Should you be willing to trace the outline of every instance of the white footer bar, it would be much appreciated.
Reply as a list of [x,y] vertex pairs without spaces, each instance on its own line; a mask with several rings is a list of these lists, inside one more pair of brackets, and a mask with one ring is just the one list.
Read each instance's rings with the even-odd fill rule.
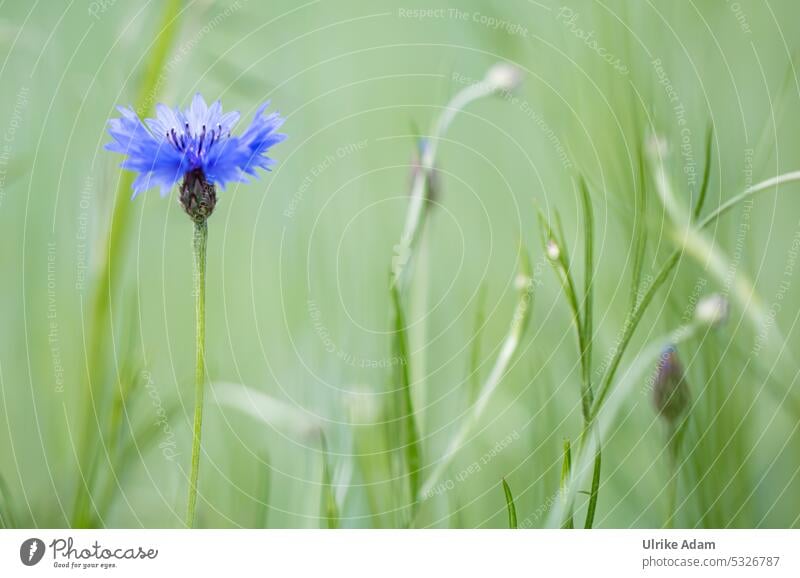
[[446,576],[493,578],[520,576],[573,576],[579,573],[620,576],[800,576],[800,530],[709,530],[687,531],[637,530],[513,530],[338,530],[6,530],[0,532],[0,576],[142,576],[181,575],[196,571],[205,576],[223,572],[232,577],[237,575],[292,576],[420,578]]

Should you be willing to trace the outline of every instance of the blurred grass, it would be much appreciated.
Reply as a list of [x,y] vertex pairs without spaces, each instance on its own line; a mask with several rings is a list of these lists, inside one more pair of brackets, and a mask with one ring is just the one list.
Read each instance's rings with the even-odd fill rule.
[[[134,174],[126,170],[121,174],[113,200],[113,208],[108,229],[108,245],[100,255],[99,278],[95,287],[91,305],[85,398],[86,408],[83,418],[83,431],[77,449],[78,463],[89,464],[87,471],[81,471],[77,483],[77,494],[71,522],[73,526],[84,527],[90,524],[95,505],[91,494],[98,465],[103,458],[98,454],[101,450],[95,442],[97,430],[103,430],[106,424],[101,416],[106,412],[107,398],[103,384],[114,379],[109,376],[106,360],[108,343],[114,340],[113,325],[109,328],[108,324],[115,286],[125,283],[115,283],[114,267],[120,260],[125,261],[126,238],[130,225],[130,216],[132,204],[128,202]],[[141,118],[153,115],[160,87],[163,83],[163,70],[175,36],[182,5],[181,0],[171,0],[165,6],[159,31],[149,51],[144,53],[144,71],[133,109]],[[135,383],[136,379],[122,374],[119,370],[120,363],[115,363],[120,394],[112,403],[109,446],[103,444],[102,453],[115,452],[121,407],[125,400],[123,380]],[[117,463],[109,459],[109,466],[113,470]]]
[[[426,234],[429,264],[425,344],[408,342],[410,363],[425,348],[423,472],[441,455],[470,408],[476,376],[487,375],[509,326],[519,237],[530,251],[538,304],[517,355],[474,431],[443,477],[454,486],[420,505],[418,526],[508,527],[508,510],[497,494],[497,479],[511,479],[520,528],[542,526],[559,491],[564,437],[575,440],[581,429],[580,372],[570,311],[537,243],[540,232],[532,202],[562,216],[565,241],[584,260],[581,200],[570,183],[576,168],[586,173],[594,208],[593,377],[617,342],[631,304],[631,274],[636,269],[645,287],[674,248],[668,223],[638,160],[650,125],[674,144],[669,173],[684,206],[691,207],[699,194],[708,149],[713,159],[705,201],[706,214],[751,183],[799,168],[798,84],[789,60],[797,48],[788,27],[800,14],[794,2],[740,1],[749,34],[725,3],[572,2],[576,24],[629,66],[629,75],[619,74],[576,36],[555,2],[441,2],[469,17],[407,18],[393,2],[189,2],[159,77],[159,101],[184,105],[197,90],[248,117],[267,98],[286,116],[290,139],[275,150],[279,165],[261,180],[225,191],[210,226],[207,365],[214,380],[243,384],[320,421],[328,446],[324,468],[318,443],[249,418],[208,395],[200,524],[251,527],[255,517],[273,527],[316,527],[334,502],[340,527],[398,526],[404,506],[391,465],[401,441],[391,434],[393,378],[387,270],[403,224],[417,126],[428,127],[449,97],[501,58],[527,70],[518,103],[495,97],[465,111],[440,145],[441,202]],[[177,526],[183,511],[190,442],[193,314],[188,222],[173,200],[150,194],[122,204],[129,178],[101,148],[114,106],[134,104],[152,76],[143,64],[163,28],[163,4],[115,3],[94,18],[87,1],[59,7],[6,2],[0,9],[2,134],[16,122],[0,187],[0,268],[7,282],[0,284],[0,471],[8,487],[0,514],[18,526],[66,526],[75,496],[80,432],[106,436],[85,420],[85,374],[92,363],[114,368],[98,385],[110,397],[130,380],[141,380],[112,419],[121,424],[115,470],[100,468],[98,494],[110,503],[96,522],[111,526]],[[710,527],[797,527],[800,502],[798,425],[767,390],[798,391],[794,376],[765,367],[752,349],[759,335],[738,306],[726,326],[687,342],[684,363],[695,403],[684,449],[675,525]],[[770,305],[781,304],[775,322],[786,340],[782,359],[800,347],[796,326],[800,292],[781,290],[792,249],[800,227],[797,185],[785,185],[785,193],[761,195],[750,207],[737,207],[705,232]],[[663,434],[644,394],[632,397],[605,445],[596,527],[660,526],[666,506]],[[624,359],[632,359],[654,337],[681,324],[695,293],[723,289],[701,264],[681,257],[634,337]],[[98,357],[91,342],[93,285],[101,276],[113,211],[126,210],[130,228],[120,234],[119,295],[101,307],[110,332]],[[682,125],[652,63],[658,58],[686,114]],[[178,457],[166,459],[158,408],[165,408]],[[473,21],[476,12],[526,28],[524,35]],[[680,148],[687,128],[698,175],[691,183]],[[646,247],[634,241],[637,226],[647,235]],[[409,327],[421,321],[419,311],[407,311]],[[338,471],[353,471],[346,486]]]

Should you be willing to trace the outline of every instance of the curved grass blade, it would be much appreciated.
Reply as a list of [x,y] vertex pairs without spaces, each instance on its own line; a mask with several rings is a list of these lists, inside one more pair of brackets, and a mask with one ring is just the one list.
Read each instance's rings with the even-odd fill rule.
[[242,384],[227,382],[215,382],[210,386],[214,399],[220,404],[240,411],[255,418],[269,427],[293,435],[302,440],[312,439],[318,435],[321,430],[321,425],[318,420],[310,414],[286,402]]
[[494,66],[483,81],[468,85],[454,95],[436,119],[430,132],[431,136],[425,139],[425,146],[420,157],[420,168],[412,184],[411,197],[403,230],[392,267],[392,285],[399,284],[403,286],[407,283],[411,262],[426,213],[426,189],[435,166],[436,156],[439,143],[445,135],[457,115],[471,103],[503,90],[510,90],[511,86],[505,87],[497,84],[497,79],[493,77]]
[[502,482],[506,503],[508,515],[508,524],[510,529],[518,529],[517,520],[517,515],[513,496],[509,486],[505,478],[503,478]]
[[694,221],[698,219],[701,213],[705,201],[710,180],[712,161],[711,155],[712,151],[713,133],[713,126],[710,122],[706,133],[705,154],[706,162],[705,164],[702,183],[694,209],[693,214]]
[[762,181],[745,189],[745,190],[724,202],[710,214],[697,224],[698,229],[704,228],[718,219],[734,207],[748,198],[753,196],[758,193],[766,191],[788,183],[800,181],[800,170],[778,175]]
[[419,499],[423,500],[431,495],[436,484],[459,450],[475,424],[481,417],[489,401],[508,370],[528,323],[533,304],[534,288],[529,257],[523,247],[520,247],[518,271],[518,301],[506,336],[494,365],[468,415],[464,418],[444,453],[437,463],[433,471],[422,485],[419,494]]

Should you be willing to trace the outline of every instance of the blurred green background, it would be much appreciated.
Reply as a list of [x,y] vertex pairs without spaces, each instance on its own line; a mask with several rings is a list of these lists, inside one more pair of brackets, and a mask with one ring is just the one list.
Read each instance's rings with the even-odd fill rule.
[[[567,243],[579,256],[581,228],[573,178],[580,170],[590,183],[596,223],[596,366],[606,358],[624,323],[629,295],[634,201],[644,134],[656,131],[670,142],[669,166],[678,196],[688,205],[697,193],[706,158],[705,133],[713,125],[709,209],[753,183],[800,167],[799,86],[793,62],[800,6],[789,0],[715,1],[483,0],[428,3],[417,1],[185,1],[165,29],[166,2],[23,2],[0,2],[0,170],[0,474],[8,487],[4,500],[16,526],[68,526],[79,484],[78,447],[85,428],[98,446],[95,524],[112,527],[179,527],[183,516],[189,455],[194,369],[191,226],[175,200],[149,190],[126,208],[129,224],[114,247],[110,285],[99,285],[115,203],[129,203],[117,156],[102,150],[116,105],[165,103],[185,107],[195,92],[242,112],[244,125],[265,99],[285,116],[288,140],[274,149],[275,170],[257,181],[225,190],[209,224],[207,353],[209,376],[200,485],[199,524],[217,527],[324,527],[324,476],[318,429],[324,431],[341,527],[402,526],[395,462],[399,443],[386,419],[393,384],[388,273],[406,213],[414,150],[450,97],[501,59],[514,63],[526,74],[515,103],[499,97],[478,101],[458,116],[439,149],[440,192],[426,225],[425,280],[413,289],[425,305],[408,310],[412,383],[426,473],[442,454],[468,408],[471,389],[488,374],[513,313],[518,245],[521,239],[534,265],[536,300],[528,330],[490,405],[443,478],[449,487],[421,504],[414,523],[418,527],[505,527],[507,520],[501,477],[512,487],[521,526],[542,527],[558,490],[562,441],[580,434],[579,366],[569,313],[557,279],[543,258],[535,207],[562,215]],[[797,417],[772,391],[796,390],[800,290],[792,277],[800,232],[800,201],[792,184],[735,209],[708,232],[731,260],[731,278],[749,277],[784,338],[773,359],[752,350],[759,334],[735,303],[728,324],[680,346],[694,403],[687,447],[694,450],[681,472],[676,524],[691,527],[795,527],[800,525],[800,442]],[[661,527],[666,507],[665,433],[647,397],[637,388],[604,446],[604,467],[596,523],[599,527]],[[727,287],[688,256],[660,293],[625,358],[626,364],[649,340],[680,324],[698,296]],[[652,275],[675,244],[654,191],[648,190],[649,247],[643,275]],[[481,288],[485,287],[478,373],[469,375]],[[104,290],[109,298],[99,346],[93,349],[94,305]],[[97,366],[95,411],[87,416],[87,378]],[[147,71],[159,46],[167,46],[163,67]],[[141,95],[149,77],[157,90]]]

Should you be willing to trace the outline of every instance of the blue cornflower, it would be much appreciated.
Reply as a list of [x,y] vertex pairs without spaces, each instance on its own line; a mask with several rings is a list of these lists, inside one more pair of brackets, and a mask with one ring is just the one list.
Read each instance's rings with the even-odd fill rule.
[[120,167],[140,173],[133,183],[133,198],[143,191],[159,185],[163,197],[181,180],[180,202],[193,219],[205,219],[213,210],[216,200],[215,185],[223,189],[229,182],[247,182],[247,175],[257,176],[256,168],[268,170],[275,162],[265,155],[271,147],[285,139],[286,135],[275,132],[285,120],[277,113],[264,114],[269,102],[259,107],[251,124],[241,135],[234,136],[230,134],[240,117],[238,112],[223,113],[221,104],[218,100],[209,107],[200,94],[196,94],[190,106],[183,112],[158,103],[156,110],[156,118],[141,120],[132,108],[118,107],[122,117],[110,120],[108,130],[114,140],[106,145],[107,150],[127,155]]

